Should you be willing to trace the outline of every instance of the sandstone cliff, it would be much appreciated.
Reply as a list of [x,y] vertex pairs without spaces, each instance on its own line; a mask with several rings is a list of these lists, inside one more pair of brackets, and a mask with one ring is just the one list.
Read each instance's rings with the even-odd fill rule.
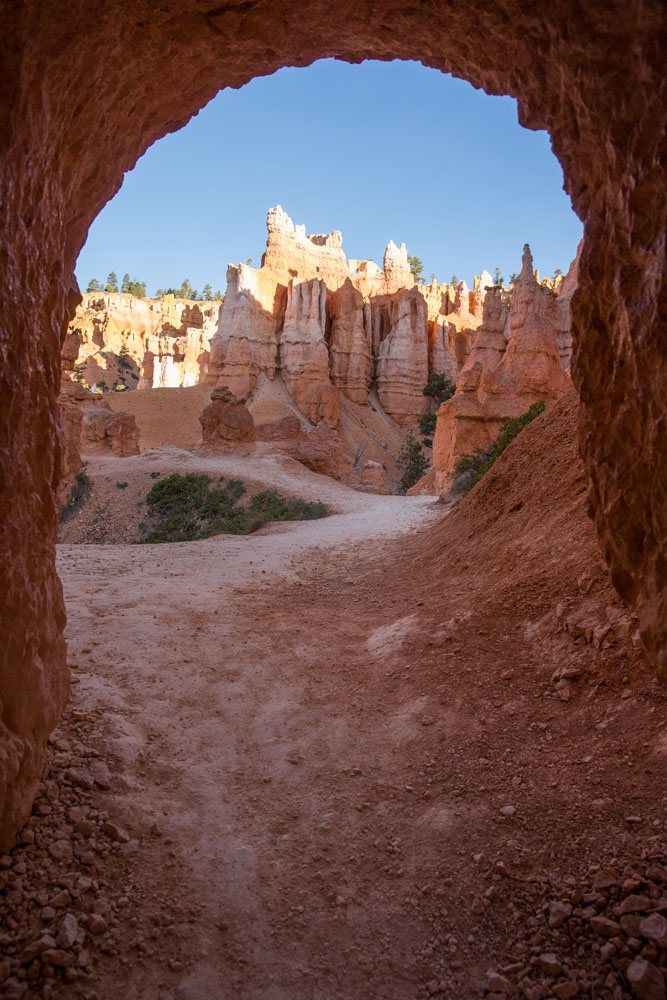
[[461,371],[454,396],[439,408],[433,447],[436,492],[441,492],[449,486],[457,463],[461,457],[487,447],[492,443],[505,420],[522,413],[534,402],[553,399],[568,389],[571,380],[562,365],[559,347],[559,316],[554,292],[535,278],[530,248],[525,245],[521,273],[509,293],[497,287],[489,289],[485,295],[482,321],[469,357]]
[[217,328],[217,318],[220,302],[189,302],[185,300],[175,300],[173,294],[157,300],[142,299],[126,293],[85,293],[69,326],[61,356],[64,367],[78,372],[90,387],[102,385],[111,390],[116,383],[127,388],[179,387],[196,384],[206,375],[209,356],[209,343]]

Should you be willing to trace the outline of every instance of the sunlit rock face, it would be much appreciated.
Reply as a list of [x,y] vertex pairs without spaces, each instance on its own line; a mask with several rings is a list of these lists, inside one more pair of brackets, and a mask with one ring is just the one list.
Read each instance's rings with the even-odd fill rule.
[[325,336],[327,320],[327,288],[325,282],[319,278],[297,283],[290,281],[287,292],[287,298],[279,350],[281,375],[288,391],[292,394],[300,410],[316,425],[321,419],[327,426],[336,427],[340,418],[340,392],[331,382],[329,371],[329,354]]
[[153,300],[126,294],[93,292],[85,294],[69,325],[61,357],[65,368],[75,369],[90,387],[141,389],[189,386],[204,380],[208,370],[210,343],[217,329],[220,302],[191,302],[175,299],[172,294]]
[[[341,231],[310,235],[278,205],[267,212],[267,242],[260,269],[239,265],[229,266],[227,290],[220,312],[218,328],[212,340],[207,379],[211,384],[227,387],[238,396],[248,397],[255,389],[259,372],[273,379],[278,375],[305,417],[314,425],[321,421],[334,428],[340,418],[340,393],[359,405],[365,405],[379,365],[383,370],[384,397],[392,417],[399,398],[406,399],[406,379],[419,380],[422,366],[416,364],[411,376],[402,371],[409,364],[411,330],[418,344],[426,338],[425,310],[416,311],[409,331],[400,309],[390,313],[391,299],[415,287],[405,244],[388,243],[381,267],[371,260],[346,260]],[[418,416],[424,401],[420,395],[419,402],[396,410],[400,423]],[[391,333],[393,338],[383,351],[391,354],[379,363],[380,343]],[[390,372],[401,370],[395,392],[387,380]],[[382,320],[374,320],[374,311],[382,314]],[[398,354],[406,356],[399,364]]]
[[337,231],[326,234],[306,235],[305,225],[296,225],[278,204],[267,213],[267,245],[262,260],[262,267],[271,270],[283,285],[288,285],[290,281],[308,281],[316,278],[325,282],[326,286],[332,290],[340,286],[349,277],[346,257],[342,247],[342,234]]
[[451,484],[453,474],[460,459],[492,444],[504,421],[525,411],[531,404],[556,398],[570,386],[570,379],[561,362],[558,337],[560,320],[555,292],[535,279],[531,249],[525,245],[521,272],[509,294],[500,288],[490,288],[485,294],[482,321],[469,357],[460,372],[455,395],[439,408],[433,448],[436,491],[441,492]]
[[390,297],[388,313],[388,332],[379,345],[376,368],[378,396],[386,412],[401,425],[413,423],[425,412],[426,404],[423,389],[428,379],[428,349],[427,308],[424,299],[417,288],[397,292]]
[[270,379],[275,378],[278,361],[278,333],[283,320],[286,291],[273,272],[266,268],[256,269],[244,264],[229,266],[227,272],[227,287],[223,304],[220,310],[218,328],[211,342],[208,376],[208,382],[228,387],[238,398],[246,398],[254,391],[259,373],[264,371]]
[[362,294],[349,279],[332,294],[330,307],[331,329],[329,349],[331,376],[332,382],[351,400],[362,405],[366,405],[374,370],[372,347],[371,307]]

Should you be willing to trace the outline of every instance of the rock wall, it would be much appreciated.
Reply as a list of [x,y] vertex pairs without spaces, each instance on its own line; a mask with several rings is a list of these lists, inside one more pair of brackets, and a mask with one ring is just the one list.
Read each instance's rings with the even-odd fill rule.
[[577,292],[572,299],[574,381],[580,396],[579,435],[597,530],[616,587],[638,607],[643,638],[656,666],[667,676],[667,503],[667,438],[665,434],[667,367],[664,314],[666,189],[660,152],[665,121],[664,58],[658,41],[665,26],[661,0],[627,0],[621,17],[615,5],[589,3],[575,6],[565,0],[538,7],[513,0],[406,6],[401,0],[355,0],[327,6],[302,0],[257,0],[252,4],[214,5],[187,0],[175,5],[136,0],[130,13],[111,2],[31,5],[7,0],[0,98],[0,184],[2,189],[0,299],[6,303],[0,333],[0,425],[1,593],[0,844],[6,846],[27,814],[44,760],[46,739],[63,706],[67,690],[62,593],[55,570],[56,490],[62,474],[62,450],[58,433],[59,351],[78,299],[73,269],[93,220],[146,149],[161,136],[182,126],[223,87],[235,87],[287,65],[306,66],[324,55],[357,61],[369,58],[416,60],[466,79],[490,93],[515,96],[523,126],[548,130],[573,206],[586,225]]
[[505,419],[522,414],[534,402],[554,399],[568,389],[571,383],[568,375],[562,366],[559,345],[560,316],[555,292],[535,279],[531,249],[525,245],[521,272],[509,293],[500,288],[490,288],[484,297],[482,321],[469,357],[460,374],[454,396],[442,404],[438,412],[433,448],[435,490],[440,493],[451,485],[453,474],[460,459],[492,444]]
[[371,307],[349,278],[332,294],[330,311],[331,321],[331,333],[329,346],[331,375],[332,382],[351,400],[361,405],[367,404],[369,390],[373,376],[374,366],[371,338]]
[[418,289],[414,287],[394,294],[389,299],[389,327],[387,336],[380,342],[376,370],[378,396],[385,410],[401,425],[412,423],[426,411],[426,398],[422,391],[428,379],[428,347],[427,306]]
[[[402,295],[415,287],[405,244],[388,243],[381,268],[372,261],[346,260],[340,231],[307,236],[304,225],[296,225],[279,205],[267,213],[267,243],[260,270],[235,264],[228,268],[228,286],[220,312],[217,332],[211,342],[208,382],[228,388],[238,396],[247,397],[254,391],[260,371],[273,380],[278,373],[300,409],[313,424],[323,421],[334,428],[340,416],[340,392],[361,405],[367,404],[369,389],[375,377],[384,384],[382,400],[388,414],[400,423],[415,421],[423,410],[422,388],[425,383],[422,344],[426,336],[426,310],[415,305],[422,292],[415,290],[412,320],[408,319]],[[399,380],[395,388],[388,383],[393,372]],[[381,343],[388,337],[388,342],[380,359]]]
[[157,300],[143,299],[129,294],[93,292],[85,294],[69,325],[62,353],[63,364],[70,370],[76,370],[90,387],[96,387],[103,383],[110,390],[115,384],[128,389],[138,389],[190,386],[204,380],[208,373],[209,344],[217,329],[220,302],[193,302],[175,299],[172,294]]
[[208,381],[212,384],[222,384],[239,398],[246,398],[254,391],[259,373],[264,371],[270,379],[275,378],[278,360],[278,335],[287,291],[272,271],[263,268],[258,270],[243,264],[228,266],[226,294],[219,315],[217,331],[211,341]]

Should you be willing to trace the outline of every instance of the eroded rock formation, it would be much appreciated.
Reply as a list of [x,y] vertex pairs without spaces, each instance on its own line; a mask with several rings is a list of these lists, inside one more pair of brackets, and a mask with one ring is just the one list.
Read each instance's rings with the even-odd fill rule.
[[125,457],[139,454],[139,433],[134,416],[126,412],[113,410],[104,399],[94,399],[86,402],[83,408],[82,439],[82,450],[94,453],[110,452],[117,457]]
[[245,398],[254,391],[259,373],[264,371],[270,379],[275,378],[278,360],[278,329],[285,298],[285,290],[271,271],[240,264],[229,266],[227,272],[227,287],[224,301],[220,310],[218,328],[211,344],[208,381],[225,385],[239,398]]
[[324,280],[312,279],[296,283],[293,279],[289,282],[279,350],[280,365],[283,381],[302,412],[316,425],[321,419],[329,426],[336,427],[340,416],[340,405],[339,392],[331,383],[329,372],[329,356],[325,336],[327,317],[326,313],[327,289]]
[[255,440],[256,434],[254,421],[247,407],[227,389],[220,387],[213,389],[210,402],[203,411],[200,417],[200,421],[202,428],[202,439],[205,444],[234,444],[244,442],[251,442]]
[[85,294],[70,323],[61,355],[64,367],[75,370],[91,388],[101,385],[110,390],[118,385],[127,389],[189,386],[196,384],[207,377],[210,341],[217,329],[220,302],[191,302],[175,299],[172,294],[153,301],[126,294],[93,292]]
[[349,278],[331,296],[331,335],[329,347],[332,382],[351,400],[362,405],[367,403],[369,390],[373,376],[374,365],[371,340],[371,314],[370,305]]
[[428,339],[426,303],[418,289],[414,287],[392,295],[389,304],[389,330],[380,344],[376,369],[378,396],[385,410],[400,424],[413,423],[426,410],[426,400],[422,391],[428,379]]
[[532,403],[553,399],[569,388],[570,380],[561,363],[558,339],[559,321],[555,292],[535,279],[531,250],[525,245],[521,272],[509,294],[500,288],[490,288],[485,295],[482,322],[472,351],[459,376],[456,393],[439,408],[433,447],[436,491],[440,492],[449,486],[459,459],[491,445],[505,420],[523,413]]

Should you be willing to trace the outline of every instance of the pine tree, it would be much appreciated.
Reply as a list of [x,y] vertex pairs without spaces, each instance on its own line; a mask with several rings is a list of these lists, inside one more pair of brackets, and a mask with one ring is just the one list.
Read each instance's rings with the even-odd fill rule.
[[131,286],[132,282],[131,281],[130,276],[127,272],[123,277],[121,288],[121,293],[131,293]]
[[459,279],[455,273],[453,273],[450,280],[450,284],[455,288],[457,288],[459,283]]
[[408,255],[408,261],[410,269],[416,283],[420,280],[423,270],[423,262],[416,256],[412,256]]
[[213,295],[212,286],[208,283],[206,283],[203,288],[203,299],[206,301],[213,301]]
[[499,287],[503,285],[504,279],[501,272],[499,267],[496,267],[495,269],[493,281],[494,286]]
[[398,491],[403,494],[424,475],[428,467],[428,463],[421,446],[410,431],[406,436],[403,448],[397,458],[397,465],[403,472]]
[[118,292],[118,280],[117,276],[115,272],[110,272],[107,277],[107,283],[105,287],[105,291],[110,293],[113,292]]
[[88,283],[86,290],[89,293],[93,292],[97,292],[101,290],[101,285],[99,281],[95,278],[91,278]]

